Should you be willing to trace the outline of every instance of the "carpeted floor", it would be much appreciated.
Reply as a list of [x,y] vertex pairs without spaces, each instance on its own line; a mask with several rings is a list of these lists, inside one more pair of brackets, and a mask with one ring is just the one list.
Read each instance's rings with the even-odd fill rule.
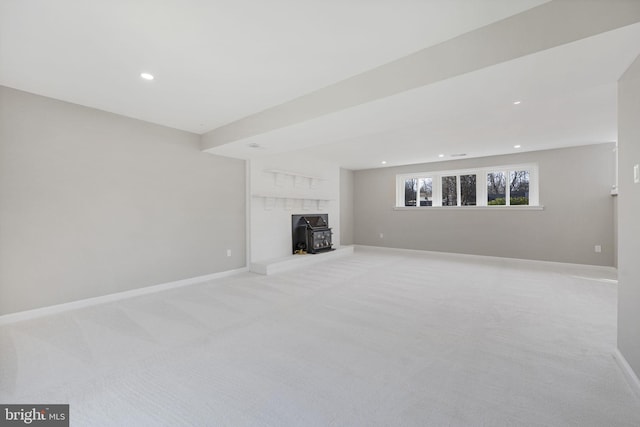
[[0,327],[0,403],[70,403],[72,426],[558,426],[640,426],[640,404],[612,358],[616,332],[616,285],[607,277],[588,268],[543,267],[513,260],[459,258],[454,256],[358,249],[353,256],[318,264],[309,269],[268,276],[247,274]]

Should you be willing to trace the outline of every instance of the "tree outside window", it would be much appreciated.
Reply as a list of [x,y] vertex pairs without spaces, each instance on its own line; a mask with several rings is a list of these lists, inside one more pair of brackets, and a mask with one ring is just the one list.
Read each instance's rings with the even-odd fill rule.
[[510,205],[529,205],[529,182],[530,180],[529,171],[522,170],[520,171],[510,171]]
[[487,205],[506,205],[506,177],[504,172],[488,172],[487,175]]

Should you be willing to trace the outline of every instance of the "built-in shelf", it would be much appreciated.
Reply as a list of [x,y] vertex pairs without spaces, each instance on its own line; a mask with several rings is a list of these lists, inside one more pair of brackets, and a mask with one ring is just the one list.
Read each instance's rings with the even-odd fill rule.
[[268,169],[270,170],[265,170],[265,172],[269,173],[285,175],[296,177],[306,178],[309,179],[324,180],[324,178],[320,177],[297,173],[288,171],[273,169]]
[[313,205],[317,206],[317,210],[324,210],[328,202],[334,200],[325,198],[308,196],[287,196],[279,195],[259,194],[255,194],[251,197],[262,198],[264,202],[264,210],[271,210],[275,208],[277,199],[283,201],[283,206],[285,210],[291,210],[294,206],[294,201],[302,201],[302,210],[310,210],[314,207]]
[[286,199],[301,200],[326,201],[330,201],[334,199],[323,198],[321,197],[307,196],[294,196],[280,195],[258,194],[254,194],[253,197],[262,198]]
[[[324,210],[328,202],[332,200],[324,197],[311,194],[302,195],[298,194],[301,192],[305,193],[307,188],[312,190],[317,188],[319,182],[327,179],[320,177],[277,169],[266,169],[265,173],[273,174],[275,181],[275,187],[284,187],[286,182],[285,177],[289,176],[293,178],[292,185],[288,190],[293,194],[275,194],[263,193],[253,194],[252,197],[263,198],[263,205],[265,210],[271,210],[275,208],[277,201],[282,201],[285,210],[292,210],[296,201],[302,201],[302,210],[313,210],[316,206],[318,210]],[[279,193],[283,193],[280,189],[275,191]]]
[[293,172],[275,169],[269,169],[264,172],[273,174],[275,179],[275,185],[279,187],[284,186],[285,176],[289,176],[293,177],[293,183],[294,187],[300,187],[305,180],[308,181],[309,188],[316,188],[319,182],[326,179],[320,177]]

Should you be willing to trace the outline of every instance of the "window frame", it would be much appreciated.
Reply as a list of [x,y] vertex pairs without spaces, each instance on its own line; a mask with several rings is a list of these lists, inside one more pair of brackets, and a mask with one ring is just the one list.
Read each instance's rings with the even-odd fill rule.
[[[516,209],[539,208],[539,176],[537,163],[525,163],[521,164],[511,164],[485,167],[449,170],[439,170],[424,172],[405,173],[396,175],[396,200],[395,207],[409,210],[437,208],[444,209],[474,209],[478,208],[495,209]],[[405,206],[404,193],[406,179],[415,179],[419,180],[425,178],[432,178],[432,206],[420,206],[418,201],[415,206]],[[510,175],[512,171],[529,171],[529,205],[510,205]],[[487,174],[497,172],[503,172],[506,178],[505,195],[505,205],[488,205]],[[460,176],[476,174],[476,205],[462,205]],[[455,176],[457,189],[457,206],[442,206],[442,177]],[[417,200],[419,198],[419,190]]]

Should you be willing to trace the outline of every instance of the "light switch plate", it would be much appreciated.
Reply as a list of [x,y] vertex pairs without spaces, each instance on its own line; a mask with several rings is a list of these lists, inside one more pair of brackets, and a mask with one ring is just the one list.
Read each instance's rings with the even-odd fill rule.
[[639,164],[635,164],[633,168],[634,174],[634,183],[640,183],[640,166]]

